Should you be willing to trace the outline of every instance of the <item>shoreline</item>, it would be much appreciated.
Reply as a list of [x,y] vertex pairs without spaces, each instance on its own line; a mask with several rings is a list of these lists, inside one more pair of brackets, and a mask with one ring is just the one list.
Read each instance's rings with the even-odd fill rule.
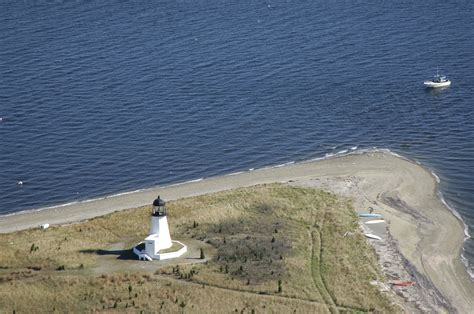
[[[135,194],[144,194],[148,192],[160,190],[198,182],[205,180],[211,180],[223,177],[239,175],[254,171],[273,169],[290,166],[296,164],[302,164],[318,162],[337,158],[374,153],[377,154],[388,154],[409,162],[413,163],[429,172],[437,182],[436,186],[437,194],[440,200],[449,211],[463,224],[464,238],[464,242],[470,238],[472,238],[469,232],[469,228],[458,211],[449,205],[446,201],[439,187],[440,179],[434,171],[416,160],[412,160],[404,156],[387,149],[380,149],[376,148],[360,150],[356,150],[357,146],[350,150],[346,149],[336,153],[326,154],[325,157],[321,157],[300,161],[292,161],[281,164],[265,166],[261,168],[252,168],[245,170],[208,177],[202,177],[185,181],[134,190],[125,191],[89,198],[82,200],[77,200],[38,208],[24,209],[17,212],[11,212],[0,215],[0,219],[6,218],[18,215],[25,215],[46,210],[51,211],[66,207],[77,206],[92,202],[101,202],[109,199],[123,197]],[[142,203],[144,204],[126,208],[117,208],[116,211],[148,205],[147,201]],[[0,220],[0,233],[7,233],[13,231],[4,231],[2,225],[2,221]],[[38,225],[28,227],[15,229],[11,229],[17,231],[25,229],[37,227]],[[92,218],[107,214],[100,213],[90,218]],[[468,273],[470,277],[474,280],[474,274]],[[468,263],[470,262],[461,255],[462,259]],[[60,222],[57,224],[65,224]]]
[[[121,193],[106,197],[16,213],[0,216],[0,233],[10,232],[37,227],[45,222],[51,225],[72,223],[89,219],[116,211],[148,205],[159,194],[168,201],[242,187],[268,183],[280,182],[318,187],[353,199],[356,211],[367,211],[370,204],[388,220],[389,234],[395,241],[400,253],[418,273],[429,281],[452,306],[460,312],[466,312],[474,307],[474,285],[461,259],[462,247],[465,240],[465,225],[453,209],[447,205],[439,192],[439,180],[434,173],[420,164],[392,152],[381,151],[360,151],[297,163],[291,163],[208,178],[204,178],[160,187]],[[450,305],[446,306],[442,304],[432,304],[435,310],[450,311]]]

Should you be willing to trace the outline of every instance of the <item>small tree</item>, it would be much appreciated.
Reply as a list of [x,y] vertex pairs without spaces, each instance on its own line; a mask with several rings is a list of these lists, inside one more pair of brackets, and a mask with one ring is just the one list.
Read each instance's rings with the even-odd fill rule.
[[281,293],[282,291],[282,283],[281,279],[279,280],[278,281],[278,293]]
[[128,289],[129,294],[129,298],[131,298],[132,286],[133,285],[129,284]]
[[40,248],[33,243],[30,248],[30,253],[38,250]]
[[204,249],[200,248],[200,259],[205,259],[205,255],[203,250]]
[[184,313],[184,308],[186,305],[186,304],[183,300],[180,304],[181,309],[181,313]]

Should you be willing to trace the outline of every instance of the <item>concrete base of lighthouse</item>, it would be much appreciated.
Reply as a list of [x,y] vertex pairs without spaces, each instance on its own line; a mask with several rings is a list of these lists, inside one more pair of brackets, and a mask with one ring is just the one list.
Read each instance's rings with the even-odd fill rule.
[[[137,255],[140,260],[146,260],[150,261],[155,260],[162,260],[180,257],[187,252],[187,246],[180,241],[172,240],[172,247],[167,249],[162,249],[154,252],[146,249],[153,245],[149,242],[155,242],[157,240],[149,237],[154,235],[150,235],[144,241],[139,243],[138,245],[133,248],[133,252]],[[173,247],[176,247],[176,249],[172,250]]]

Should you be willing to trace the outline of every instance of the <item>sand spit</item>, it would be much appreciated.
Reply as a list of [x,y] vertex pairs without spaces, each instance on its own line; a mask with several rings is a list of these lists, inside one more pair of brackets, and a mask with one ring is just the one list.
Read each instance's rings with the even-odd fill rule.
[[419,309],[425,311],[469,313],[474,307],[474,284],[468,276],[461,261],[460,256],[464,237],[463,225],[442,202],[437,195],[437,181],[430,172],[417,164],[387,153],[379,152],[369,152],[310,162],[291,164],[280,167],[262,169],[164,187],[160,187],[96,200],[0,217],[0,232],[4,233],[35,227],[43,223],[60,224],[75,222],[106,214],[119,210],[147,205],[159,194],[167,200],[171,200],[252,185],[277,182],[290,182],[290,184],[320,187],[352,198],[357,211],[364,212],[372,209],[384,215],[387,222],[387,228],[363,226],[382,235],[383,241],[371,241],[379,257],[379,262],[388,279],[414,280],[418,284],[412,287],[392,288],[396,293],[404,298],[408,311]]

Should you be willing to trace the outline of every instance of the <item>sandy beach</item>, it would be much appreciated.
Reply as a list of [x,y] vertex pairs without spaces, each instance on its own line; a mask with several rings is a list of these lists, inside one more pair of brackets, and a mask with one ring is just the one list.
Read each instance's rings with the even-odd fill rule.
[[[392,271],[398,267],[404,274],[417,282],[417,290],[412,294],[399,292],[406,300],[413,303],[412,308],[440,312],[452,312],[469,313],[474,307],[474,284],[468,276],[460,259],[464,235],[463,225],[442,202],[437,195],[437,182],[435,177],[420,165],[388,153],[378,152],[369,152],[316,161],[262,169],[169,186],[150,189],[106,198],[0,217],[0,232],[5,233],[35,227],[42,223],[61,224],[76,222],[120,210],[148,205],[158,195],[167,200],[173,200],[246,186],[266,183],[281,182],[298,185],[319,187],[353,199],[355,208],[359,212],[374,211],[382,214],[387,222],[388,230],[374,228],[371,232],[382,234],[383,241],[373,243],[383,270],[389,279]],[[393,254],[400,259],[394,259]]]

